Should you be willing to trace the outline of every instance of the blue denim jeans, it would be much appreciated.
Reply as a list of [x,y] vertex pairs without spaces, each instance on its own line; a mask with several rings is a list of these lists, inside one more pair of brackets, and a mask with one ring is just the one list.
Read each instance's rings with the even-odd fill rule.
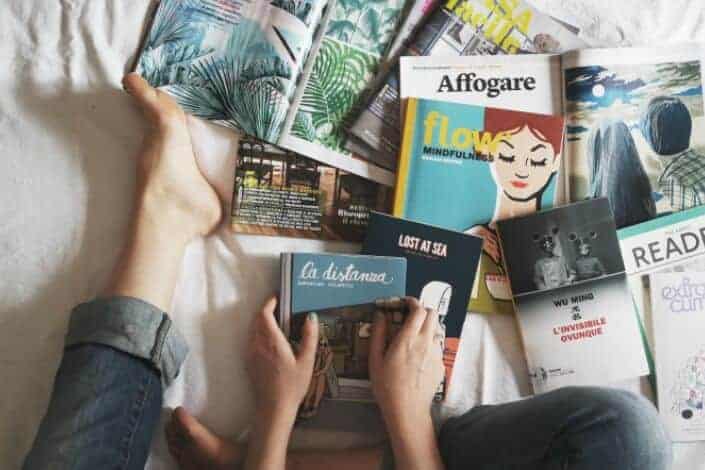
[[[50,403],[32,448],[25,461],[23,469],[80,470],[138,470],[144,467],[161,410],[163,388],[176,377],[187,352],[186,345],[165,313],[137,298],[115,297],[80,305],[73,311],[63,359],[57,374]],[[661,470],[669,468],[671,457],[670,442],[653,406],[643,398],[622,391],[594,388],[566,388],[521,401],[493,406],[480,406],[446,422],[440,431],[439,446],[447,469],[558,470]]]
[[144,468],[153,435],[160,416],[162,404],[162,390],[176,377],[188,350],[186,344],[166,314],[150,304],[135,298],[113,297],[94,301],[77,306],[72,313],[63,357],[57,373],[49,406],[23,468],[29,470],[97,470],[101,469],[136,470]]

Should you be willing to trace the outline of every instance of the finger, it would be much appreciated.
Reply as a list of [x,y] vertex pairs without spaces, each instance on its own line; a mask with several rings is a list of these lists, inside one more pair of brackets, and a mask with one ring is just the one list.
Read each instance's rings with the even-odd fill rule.
[[418,334],[426,318],[426,311],[417,299],[412,297],[407,297],[406,300],[409,312],[400,330],[399,335],[409,336],[413,336]]
[[297,355],[297,359],[303,367],[312,369],[314,365],[319,336],[319,323],[317,314],[313,312],[308,314],[307,318],[302,328],[300,346]]
[[123,79],[123,85],[126,91],[135,98],[142,109],[149,117],[154,118],[160,113],[159,94],[158,90],[154,88],[141,76],[137,72],[133,72],[126,75]]
[[426,315],[423,324],[421,328],[421,335],[428,340],[432,340],[438,330],[439,323],[438,319],[438,315],[435,309],[426,307],[425,309]]
[[373,370],[378,370],[383,361],[385,351],[387,331],[387,317],[382,312],[376,312],[371,334],[370,340],[368,361],[371,375]]
[[278,329],[278,323],[276,319],[275,312],[277,304],[277,300],[276,296],[272,296],[268,298],[263,306],[257,319],[258,325],[267,329]]

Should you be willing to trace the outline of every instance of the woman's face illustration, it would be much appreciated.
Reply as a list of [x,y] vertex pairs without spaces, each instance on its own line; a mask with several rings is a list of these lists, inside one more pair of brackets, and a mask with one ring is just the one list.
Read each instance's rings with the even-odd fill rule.
[[493,175],[496,182],[510,199],[520,201],[527,201],[538,196],[548,182],[552,174],[556,169],[557,158],[553,146],[548,142],[539,138],[525,125],[517,132],[507,135],[504,139],[500,140],[493,154],[493,161],[491,165]]

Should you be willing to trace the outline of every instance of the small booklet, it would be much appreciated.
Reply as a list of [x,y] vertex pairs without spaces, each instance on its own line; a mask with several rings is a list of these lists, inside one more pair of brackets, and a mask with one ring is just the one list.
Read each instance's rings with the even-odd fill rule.
[[705,330],[705,272],[686,271],[670,273],[659,272],[650,275],[655,341],[658,408],[672,440],[678,442],[700,441],[705,440],[705,340],[702,335]]
[[705,206],[701,206],[671,214],[618,230],[618,236],[633,299],[638,312],[647,344],[647,352],[653,372],[653,362],[651,353],[654,349],[654,316],[650,278],[652,274],[679,271],[705,271]]
[[404,313],[400,302],[388,301],[380,303],[380,299],[399,298],[405,296],[407,260],[403,258],[319,253],[281,253],[281,288],[278,318],[280,327],[295,345],[301,339],[301,328],[309,313],[316,312],[319,323],[319,340],[313,378],[306,398],[299,411],[299,417],[308,418],[315,415],[323,398],[338,400],[369,402],[373,399],[370,388],[368,366],[370,336],[375,311],[381,311],[389,316],[388,334],[393,335],[403,323]]
[[361,251],[366,254],[403,257],[407,259],[407,283],[406,294],[418,298],[425,307],[433,308],[439,313],[439,320],[444,330],[444,362],[446,369],[445,383],[441,391],[444,396],[451,384],[452,372],[459,346],[463,326],[466,316],[467,308],[482,247],[482,239],[462,233],[397,218],[376,212],[372,212],[367,236]]
[[344,127],[366,89],[376,75],[378,66],[395,36],[407,0],[390,0],[383,2],[248,0],[161,0],[137,64],[137,69],[151,84],[170,92],[187,112],[238,130],[248,135],[279,145],[349,172],[391,185],[393,178],[391,173],[354,157],[344,147],[345,136]]
[[514,299],[516,314],[522,337],[534,391],[540,393],[566,386],[603,385],[648,374],[649,370],[638,322],[629,290],[613,217],[606,199],[600,198],[557,208],[522,217],[499,221],[497,227]]
[[[411,56],[455,56],[540,53],[555,53],[585,47],[585,43],[561,24],[537,10],[523,0],[442,0],[411,42],[404,55]],[[401,141],[401,131],[398,69],[393,69],[377,92],[349,129],[350,137],[347,146],[356,150],[359,155],[393,170]]]
[[365,235],[371,210],[390,211],[393,190],[386,186],[267,143],[251,137],[242,136],[239,142],[231,215],[231,227],[238,233],[361,242]]
[[512,313],[511,294],[503,266],[495,229],[498,220],[531,213],[554,205],[559,198],[556,186],[556,174],[561,167],[564,125],[563,117],[423,99],[410,98],[407,106],[403,145],[394,200],[394,216],[472,234],[485,239],[484,250],[479,266],[469,311],[485,313]]

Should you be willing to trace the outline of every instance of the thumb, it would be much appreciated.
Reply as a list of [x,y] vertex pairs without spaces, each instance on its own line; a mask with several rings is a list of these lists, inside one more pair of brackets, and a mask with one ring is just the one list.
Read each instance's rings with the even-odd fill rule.
[[151,118],[155,118],[159,112],[159,106],[158,91],[154,88],[141,76],[137,72],[133,72],[126,75],[123,79],[123,86],[128,93],[133,96],[145,113]]
[[302,328],[302,335],[297,354],[297,360],[307,367],[313,368],[318,344],[319,334],[319,327],[318,316],[313,312],[308,314],[307,318]]
[[369,363],[370,371],[375,370],[382,364],[386,345],[387,319],[386,315],[378,311],[376,312],[370,340],[369,353]]

